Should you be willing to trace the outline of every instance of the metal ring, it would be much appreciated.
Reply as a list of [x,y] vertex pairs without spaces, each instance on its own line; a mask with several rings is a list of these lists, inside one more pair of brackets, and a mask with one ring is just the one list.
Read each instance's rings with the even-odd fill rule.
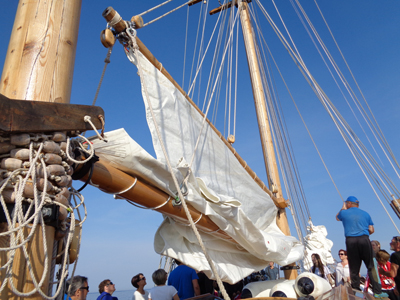
[[135,181],[134,182],[131,186],[124,190],[120,192],[114,193],[112,194],[115,195],[119,195],[124,193],[128,191],[134,187],[136,185],[137,181],[137,177],[135,177]]

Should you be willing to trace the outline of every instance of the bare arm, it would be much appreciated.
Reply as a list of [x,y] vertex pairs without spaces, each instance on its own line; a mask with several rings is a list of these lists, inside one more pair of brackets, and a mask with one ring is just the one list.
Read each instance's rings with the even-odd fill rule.
[[[177,292],[173,297],[173,300],[180,300],[180,299]],[[148,299],[150,300],[150,298]]]
[[379,267],[378,269],[380,274],[382,274],[389,277],[396,277],[399,267],[397,264],[393,263],[391,263],[391,269],[388,271],[383,270],[379,265]]
[[[341,210],[346,210],[347,208],[346,203],[344,202],[342,207]],[[338,216],[340,212],[341,211],[339,211],[336,216],[336,220],[339,221],[340,221],[338,218]]]
[[198,282],[198,280],[197,279],[193,279],[192,282],[194,290],[194,292],[195,296],[199,296],[201,294],[200,289]]
[[369,234],[373,234],[374,233],[374,229],[373,225],[369,225],[368,229],[369,233]]

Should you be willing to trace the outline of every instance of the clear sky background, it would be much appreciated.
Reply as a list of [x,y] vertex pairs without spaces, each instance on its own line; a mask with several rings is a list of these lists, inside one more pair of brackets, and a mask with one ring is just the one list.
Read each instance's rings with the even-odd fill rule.
[[[398,56],[400,45],[400,1],[342,0],[330,1],[317,1],[395,155],[399,156],[400,74],[400,60]],[[88,276],[90,285],[94,287],[104,279],[109,278],[115,283],[117,290],[131,289],[130,278],[141,271],[148,278],[148,287],[152,287],[151,273],[159,267],[159,256],[153,251],[153,237],[163,217],[156,212],[139,209],[122,200],[115,200],[109,195],[88,186],[83,192],[88,211],[88,218],[84,224],[81,251],[76,274]],[[271,33],[265,38],[271,38],[270,46],[275,52],[286,78],[292,85],[292,92],[328,167],[343,197],[353,195],[360,199],[360,207],[370,213],[375,223],[375,233],[370,238],[380,240],[383,249],[389,250],[390,237],[398,234],[350,154],[330,119],[275,37]],[[334,243],[332,253],[337,260],[338,249],[345,248],[342,224],[334,219],[342,205],[342,201],[325,171],[292,103],[286,94],[281,94],[281,101],[305,192],[314,225],[326,225],[329,237]],[[83,0],[71,103],[88,105],[92,103],[104,64],[107,51],[100,43],[99,34],[107,26],[101,14],[107,6],[113,6],[125,20],[156,5],[160,1],[125,1]],[[105,110],[107,131],[123,127],[141,146],[154,155],[149,131],[147,126],[137,70],[126,58],[121,46],[117,44],[114,48],[97,103]],[[178,83],[182,82],[182,76],[187,8],[181,10],[139,31],[138,35]],[[238,92],[238,110],[235,148],[265,183],[266,179],[257,131],[251,89],[248,85],[248,72],[243,47],[238,53],[241,60],[239,79],[242,87]],[[276,0],[303,57],[320,84],[328,93],[332,93],[331,99],[339,109],[346,108],[324,70],[320,67],[322,63],[296,20],[288,0]],[[3,42],[0,47],[0,67],[3,63],[18,1],[4,1],[0,14],[3,24],[0,37]],[[316,27],[323,25],[312,0],[300,1]],[[167,6],[145,16],[145,23],[184,2],[176,0]],[[190,12],[190,28],[195,29],[197,25],[197,7]],[[399,181],[392,171],[387,172],[398,187]],[[400,223],[390,207],[386,206],[396,223]],[[218,1],[210,0],[209,8],[218,7]],[[361,132],[354,121],[350,121],[357,133]],[[272,9],[270,1],[264,1],[266,9]],[[188,41],[193,41],[196,34],[193,29]],[[74,181],[75,188],[79,188],[83,183]],[[210,16],[209,23],[213,23],[217,16]],[[321,29],[322,37],[326,36],[326,29]],[[350,116],[349,112],[343,111],[344,116]],[[291,230],[295,234],[292,221]],[[385,169],[389,163],[384,162]]]

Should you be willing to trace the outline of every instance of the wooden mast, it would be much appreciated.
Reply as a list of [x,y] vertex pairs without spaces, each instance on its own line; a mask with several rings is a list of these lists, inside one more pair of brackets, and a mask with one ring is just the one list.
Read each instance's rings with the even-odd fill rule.
[[[242,29],[250,74],[258,122],[260,135],[264,157],[265,164],[270,190],[274,193],[277,198],[282,198],[282,191],[276,159],[268,117],[266,106],[265,92],[264,91],[256,53],[254,32],[253,31],[248,10],[248,3],[244,1],[239,0],[239,10]],[[276,221],[278,226],[283,232],[286,235],[290,235],[290,231],[285,208],[278,208],[278,213]],[[290,279],[294,279],[297,275],[297,270],[287,270],[285,273],[285,278]]]
[[[49,102],[69,103],[70,99],[74,64],[76,50],[81,4],[81,0],[50,0],[46,1],[34,0],[26,1],[20,0],[18,7],[0,82],[0,93],[12,99],[44,101]],[[38,279],[42,276],[44,269],[44,250],[42,246],[42,239],[46,238],[48,250],[51,257],[53,250],[55,227],[46,226],[46,237],[42,236],[41,231],[38,227],[36,233],[28,246],[33,271]],[[33,290],[34,286],[21,251],[19,249],[14,257],[13,278],[16,289],[25,293]],[[18,299],[7,286],[1,295],[1,299]],[[42,287],[42,291],[47,294],[49,285],[49,272]],[[4,265],[7,260],[7,255],[0,256],[0,265]],[[1,236],[0,245],[9,245],[9,241]],[[7,231],[7,223],[2,223],[0,227],[1,232]],[[36,293],[27,299],[43,299]],[[50,259],[49,268],[52,260]]]

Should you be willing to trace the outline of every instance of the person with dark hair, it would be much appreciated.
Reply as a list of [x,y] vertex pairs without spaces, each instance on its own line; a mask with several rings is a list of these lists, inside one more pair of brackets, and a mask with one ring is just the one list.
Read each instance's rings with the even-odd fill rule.
[[168,273],[163,269],[157,269],[152,275],[153,282],[154,282],[156,286],[150,290],[148,298],[150,300],[179,300],[179,297],[175,288],[175,287],[169,285],[165,285],[166,282],[168,277]]
[[329,283],[331,274],[329,269],[328,268],[328,267],[323,264],[319,255],[320,254],[315,253],[311,255],[313,266],[311,269],[311,272],[325,279],[326,279]]
[[168,285],[172,285],[177,289],[180,300],[191,298],[195,296],[200,296],[200,288],[198,282],[198,276],[195,270],[183,264],[180,261],[176,260],[175,261],[178,266],[170,273],[168,280]]
[[360,286],[360,277],[359,272],[363,261],[368,271],[368,275],[371,281],[373,293],[376,298],[388,297],[387,293],[382,293],[382,289],[380,284],[378,281],[378,275],[374,266],[372,246],[369,237],[370,234],[374,233],[374,224],[369,214],[359,208],[359,202],[357,198],[353,196],[349,196],[343,204],[342,208],[336,216],[337,220],[342,222],[344,228],[346,240],[346,250],[347,250],[350,273],[351,284],[352,288],[361,291]]
[[99,291],[100,295],[98,296],[97,300],[118,300],[118,298],[117,297],[113,297],[112,294],[116,291],[115,284],[108,279],[105,280],[103,280],[99,285]]
[[338,254],[341,261],[337,264],[335,274],[336,272],[335,281],[335,286],[344,285],[346,285],[350,283],[350,274],[348,260],[347,255],[347,251],[342,249],[340,249]]
[[85,300],[89,291],[88,281],[87,277],[77,275],[67,281],[68,286],[69,284],[68,296],[69,296],[71,300]]
[[133,300],[148,300],[149,292],[145,290],[144,291],[144,286],[147,284],[146,279],[146,277],[141,273],[140,273],[136,275],[131,279],[131,284],[137,289],[134,293],[132,299]]
[[394,236],[391,241],[390,244],[390,250],[391,250],[395,251],[391,254],[390,259],[390,264],[391,262],[390,270],[385,270],[381,267],[379,267],[379,273],[384,275],[386,276],[393,277],[396,285],[394,292],[398,299],[400,298],[399,296],[400,288],[400,274],[399,270],[400,262],[400,236]]

